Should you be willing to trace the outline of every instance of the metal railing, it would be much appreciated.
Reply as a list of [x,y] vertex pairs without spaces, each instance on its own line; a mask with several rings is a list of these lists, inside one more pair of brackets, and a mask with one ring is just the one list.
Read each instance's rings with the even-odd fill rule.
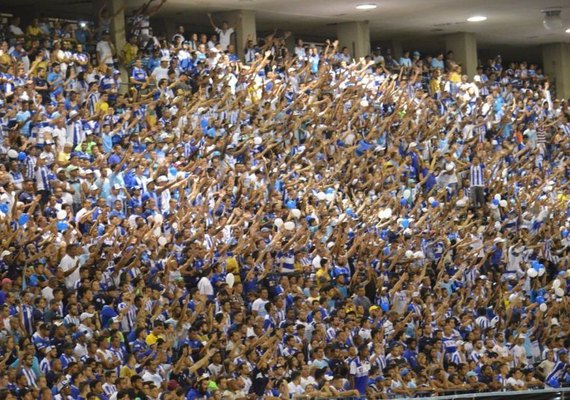
[[[503,399],[507,400],[511,398],[534,400],[570,400],[570,388],[550,388],[546,389],[534,389],[522,391],[481,392],[475,393],[468,393],[458,394],[456,391],[454,394],[439,396],[431,396],[428,394],[417,393],[418,396],[410,397],[403,397],[400,395],[384,394],[384,398],[391,399],[406,399],[429,398],[433,400],[448,400],[465,399],[482,400]],[[313,397],[312,400],[361,400],[368,399],[368,396],[360,397]]]

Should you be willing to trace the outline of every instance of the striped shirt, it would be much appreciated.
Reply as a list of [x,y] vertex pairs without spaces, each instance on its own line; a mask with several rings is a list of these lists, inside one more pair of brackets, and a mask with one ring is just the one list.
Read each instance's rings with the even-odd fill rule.
[[116,385],[111,384],[107,383],[102,384],[102,388],[104,392],[107,396],[110,396],[116,392],[117,392],[117,390]]
[[47,168],[48,167],[43,166],[37,169],[37,173],[35,177],[36,179],[36,187],[38,191],[51,191],[51,187],[49,179],[49,172]]
[[25,377],[27,382],[27,386],[35,388],[37,388],[36,380],[38,378],[36,374],[31,368],[27,368],[23,367],[21,372]]
[[33,326],[33,309],[32,307],[28,305],[22,304],[20,311],[22,323],[24,327],[28,334],[28,335],[32,335],[34,331]]
[[51,371],[51,359],[50,361],[47,357],[41,360],[39,367],[41,372],[45,375],[50,371]]
[[567,367],[567,364],[561,361],[559,361],[558,360],[549,374],[545,379],[545,381],[548,385],[549,380],[556,378],[560,379],[563,377]]
[[483,175],[484,168],[483,164],[480,164],[476,165],[472,165],[470,168],[470,183],[472,187],[484,187],[484,173]]
[[37,158],[33,156],[27,156],[25,162],[25,178],[27,179],[34,180],[36,175],[36,170]]
[[478,136],[478,142],[481,143],[485,142],[486,135],[487,131],[487,127],[484,125],[480,125],[482,126],[478,126],[473,129],[474,133]]
[[485,316],[481,316],[476,319],[476,324],[483,330],[487,329],[489,327],[490,323],[489,319]]
[[[133,330],[135,326],[136,316],[136,310],[137,312],[136,306],[132,305],[128,308],[126,313],[121,322],[121,326],[124,333],[125,332]],[[128,306],[124,303],[120,303],[118,307],[119,313]]]

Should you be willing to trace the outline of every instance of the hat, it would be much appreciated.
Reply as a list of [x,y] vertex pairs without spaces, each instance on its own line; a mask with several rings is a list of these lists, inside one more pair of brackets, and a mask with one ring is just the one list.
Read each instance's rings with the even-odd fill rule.
[[69,118],[73,118],[79,115],[78,111],[76,110],[72,110],[69,114]]
[[88,318],[91,318],[95,315],[92,313],[83,312],[80,316],[80,320],[82,321]]
[[464,341],[460,340],[458,340],[458,342],[457,340],[455,344],[457,348],[458,347],[459,347],[465,344]]
[[375,305],[374,305],[370,307],[369,310],[370,311],[376,310],[381,308],[380,307]]
[[478,376],[476,372],[472,371],[470,371],[466,373],[466,377],[476,377]]
[[[3,279],[2,280],[2,285],[14,282],[9,278],[5,278]],[[3,254],[7,251],[5,251],[1,254]]]
[[165,176],[160,176],[155,180],[159,183],[163,183],[168,182],[168,178]]
[[[12,253],[8,250],[4,250],[0,255],[0,260],[1,260],[6,256],[11,254]],[[7,279],[10,283],[12,281],[8,278],[4,278],[2,281],[3,284]]]
[[160,62],[168,62],[170,61],[168,57],[162,57],[160,60]]
[[74,340],[78,340],[79,338],[84,336],[85,334],[85,332],[83,331],[79,331],[77,332],[72,335],[72,339]]
[[169,381],[167,386],[168,390],[172,391],[176,390],[179,386],[178,382],[175,380],[173,379]]
[[405,368],[401,370],[400,373],[401,376],[405,376],[411,371],[407,368]]

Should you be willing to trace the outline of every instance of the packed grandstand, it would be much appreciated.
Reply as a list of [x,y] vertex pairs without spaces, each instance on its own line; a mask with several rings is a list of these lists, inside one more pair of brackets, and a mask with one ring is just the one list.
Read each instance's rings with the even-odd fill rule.
[[244,54],[237,54],[230,38],[234,28],[210,18],[216,35],[179,32],[168,38],[150,31],[147,13],[135,14],[127,27],[128,44],[118,50],[109,38],[109,13],[103,9],[95,26],[35,20],[24,28],[16,17],[4,28],[0,56],[0,397],[4,399],[207,399],[359,398],[384,399],[560,387],[570,383],[568,368],[570,211],[570,109],[567,101],[558,98],[539,67],[523,61],[503,64],[500,55],[481,66],[472,80],[464,75],[452,52],[424,55],[414,51],[396,59],[384,49],[358,60],[332,39],[318,48],[297,40],[294,50],[285,46],[289,31],[246,43]]

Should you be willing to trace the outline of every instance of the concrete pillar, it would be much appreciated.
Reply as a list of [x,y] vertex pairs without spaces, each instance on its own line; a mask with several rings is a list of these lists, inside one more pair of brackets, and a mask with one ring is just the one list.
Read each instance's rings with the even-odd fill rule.
[[403,53],[403,49],[402,42],[399,40],[392,40],[391,43],[391,47],[392,55],[393,59],[397,61],[402,57]]
[[370,54],[370,34],[368,21],[361,21],[359,22],[353,22],[341,23],[337,25],[337,35],[340,48],[344,47],[348,47],[351,55],[355,60]]
[[118,54],[126,43],[125,14],[124,12],[125,0],[111,0],[110,3],[110,8],[109,10],[110,14],[114,16],[111,22],[111,37],[116,47]]
[[[123,48],[126,43],[126,26],[124,9],[125,7],[125,0],[113,0],[109,2],[109,13],[113,16],[111,22],[111,39],[115,45],[117,56],[120,61],[120,55]],[[119,62],[119,70],[121,74],[122,85],[118,88],[120,93],[125,93],[128,89],[128,80],[129,74],[125,67]]]
[[478,63],[477,54],[477,44],[475,34],[471,33],[460,32],[458,33],[450,34],[445,36],[446,51],[454,51],[455,61],[462,66],[462,73],[467,75],[472,78],[476,75],[477,61]]
[[220,27],[223,21],[227,21],[230,26],[234,28],[235,32],[233,36],[233,42],[235,46],[237,54],[240,59],[244,60],[244,50],[247,39],[251,39],[255,43],[257,42],[256,29],[256,23],[255,12],[250,10],[235,10],[237,11],[220,12],[214,14],[214,19],[217,25]]
[[542,46],[543,64],[545,75],[547,76],[553,81],[556,92],[556,97],[568,99],[570,98],[570,44],[566,43],[554,43],[552,44],[547,44]]

